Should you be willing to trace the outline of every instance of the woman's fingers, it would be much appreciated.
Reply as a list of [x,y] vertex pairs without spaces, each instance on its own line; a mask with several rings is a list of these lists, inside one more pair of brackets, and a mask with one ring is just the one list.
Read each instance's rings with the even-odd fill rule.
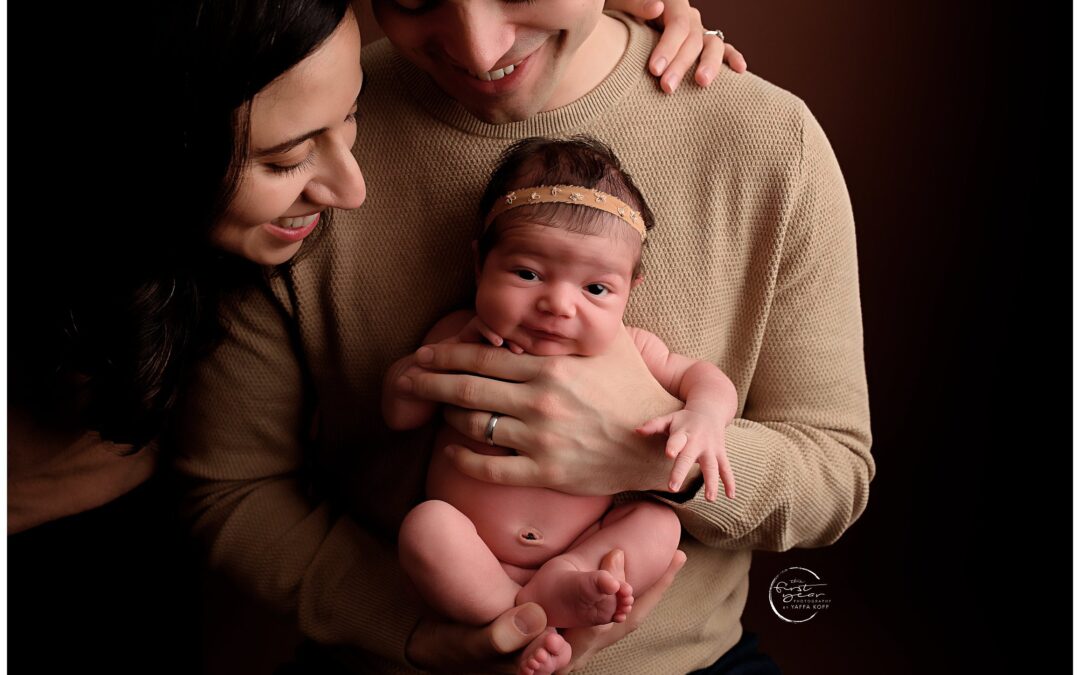
[[700,16],[696,10],[692,10],[689,19],[689,29],[682,43],[670,63],[661,79],[661,87],[665,92],[672,93],[677,89],[686,73],[697,60],[702,51],[704,35],[700,27]]

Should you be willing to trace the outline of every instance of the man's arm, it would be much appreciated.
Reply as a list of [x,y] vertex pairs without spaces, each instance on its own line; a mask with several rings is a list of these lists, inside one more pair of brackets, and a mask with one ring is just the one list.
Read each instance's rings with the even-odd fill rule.
[[783,551],[795,546],[819,546],[831,543],[864,511],[875,466],[869,451],[871,438],[863,349],[854,221],[845,183],[827,138],[809,111],[800,102],[798,112],[803,142],[791,208],[783,226],[783,245],[776,273],[775,288],[763,332],[761,347],[741,416],[727,429],[726,444],[739,484],[739,499],[709,504],[698,495],[682,503],[671,500],[687,530],[704,543],[727,548],[760,548]]

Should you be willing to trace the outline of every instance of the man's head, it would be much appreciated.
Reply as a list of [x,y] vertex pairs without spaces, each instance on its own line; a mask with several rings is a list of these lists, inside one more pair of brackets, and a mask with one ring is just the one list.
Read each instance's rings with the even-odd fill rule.
[[621,54],[621,45],[607,45],[595,30],[602,17],[603,0],[386,0],[372,0],[374,12],[386,36],[404,56],[430,75],[436,83],[474,115],[493,124],[525,119],[543,110],[572,101],[585,92],[577,92],[583,81],[594,81],[589,72],[600,60],[592,57],[595,50],[617,49]]

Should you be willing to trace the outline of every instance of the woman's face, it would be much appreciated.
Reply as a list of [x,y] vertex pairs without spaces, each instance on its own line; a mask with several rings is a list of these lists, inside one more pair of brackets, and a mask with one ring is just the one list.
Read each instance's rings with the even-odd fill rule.
[[222,249],[262,265],[277,265],[295,256],[305,238],[318,226],[324,211],[330,207],[349,209],[359,207],[365,199],[365,182],[351,150],[356,134],[356,103],[363,77],[360,61],[360,34],[354,14],[350,10],[336,30],[317,50],[258,93],[252,101],[250,120],[250,152],[234,199],[211,235],[212,242]]

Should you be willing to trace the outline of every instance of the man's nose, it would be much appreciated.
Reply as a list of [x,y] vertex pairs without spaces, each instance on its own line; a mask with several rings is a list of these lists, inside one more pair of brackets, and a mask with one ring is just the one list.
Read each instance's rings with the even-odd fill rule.
[[515,38],[514,26],[508,21],[499,4],[481,0],[466,0],[454,5],[450,10],[442,27],[441,38],[443,51],[459,66],[475,73],[485,73],[491,71],[513,46]]

